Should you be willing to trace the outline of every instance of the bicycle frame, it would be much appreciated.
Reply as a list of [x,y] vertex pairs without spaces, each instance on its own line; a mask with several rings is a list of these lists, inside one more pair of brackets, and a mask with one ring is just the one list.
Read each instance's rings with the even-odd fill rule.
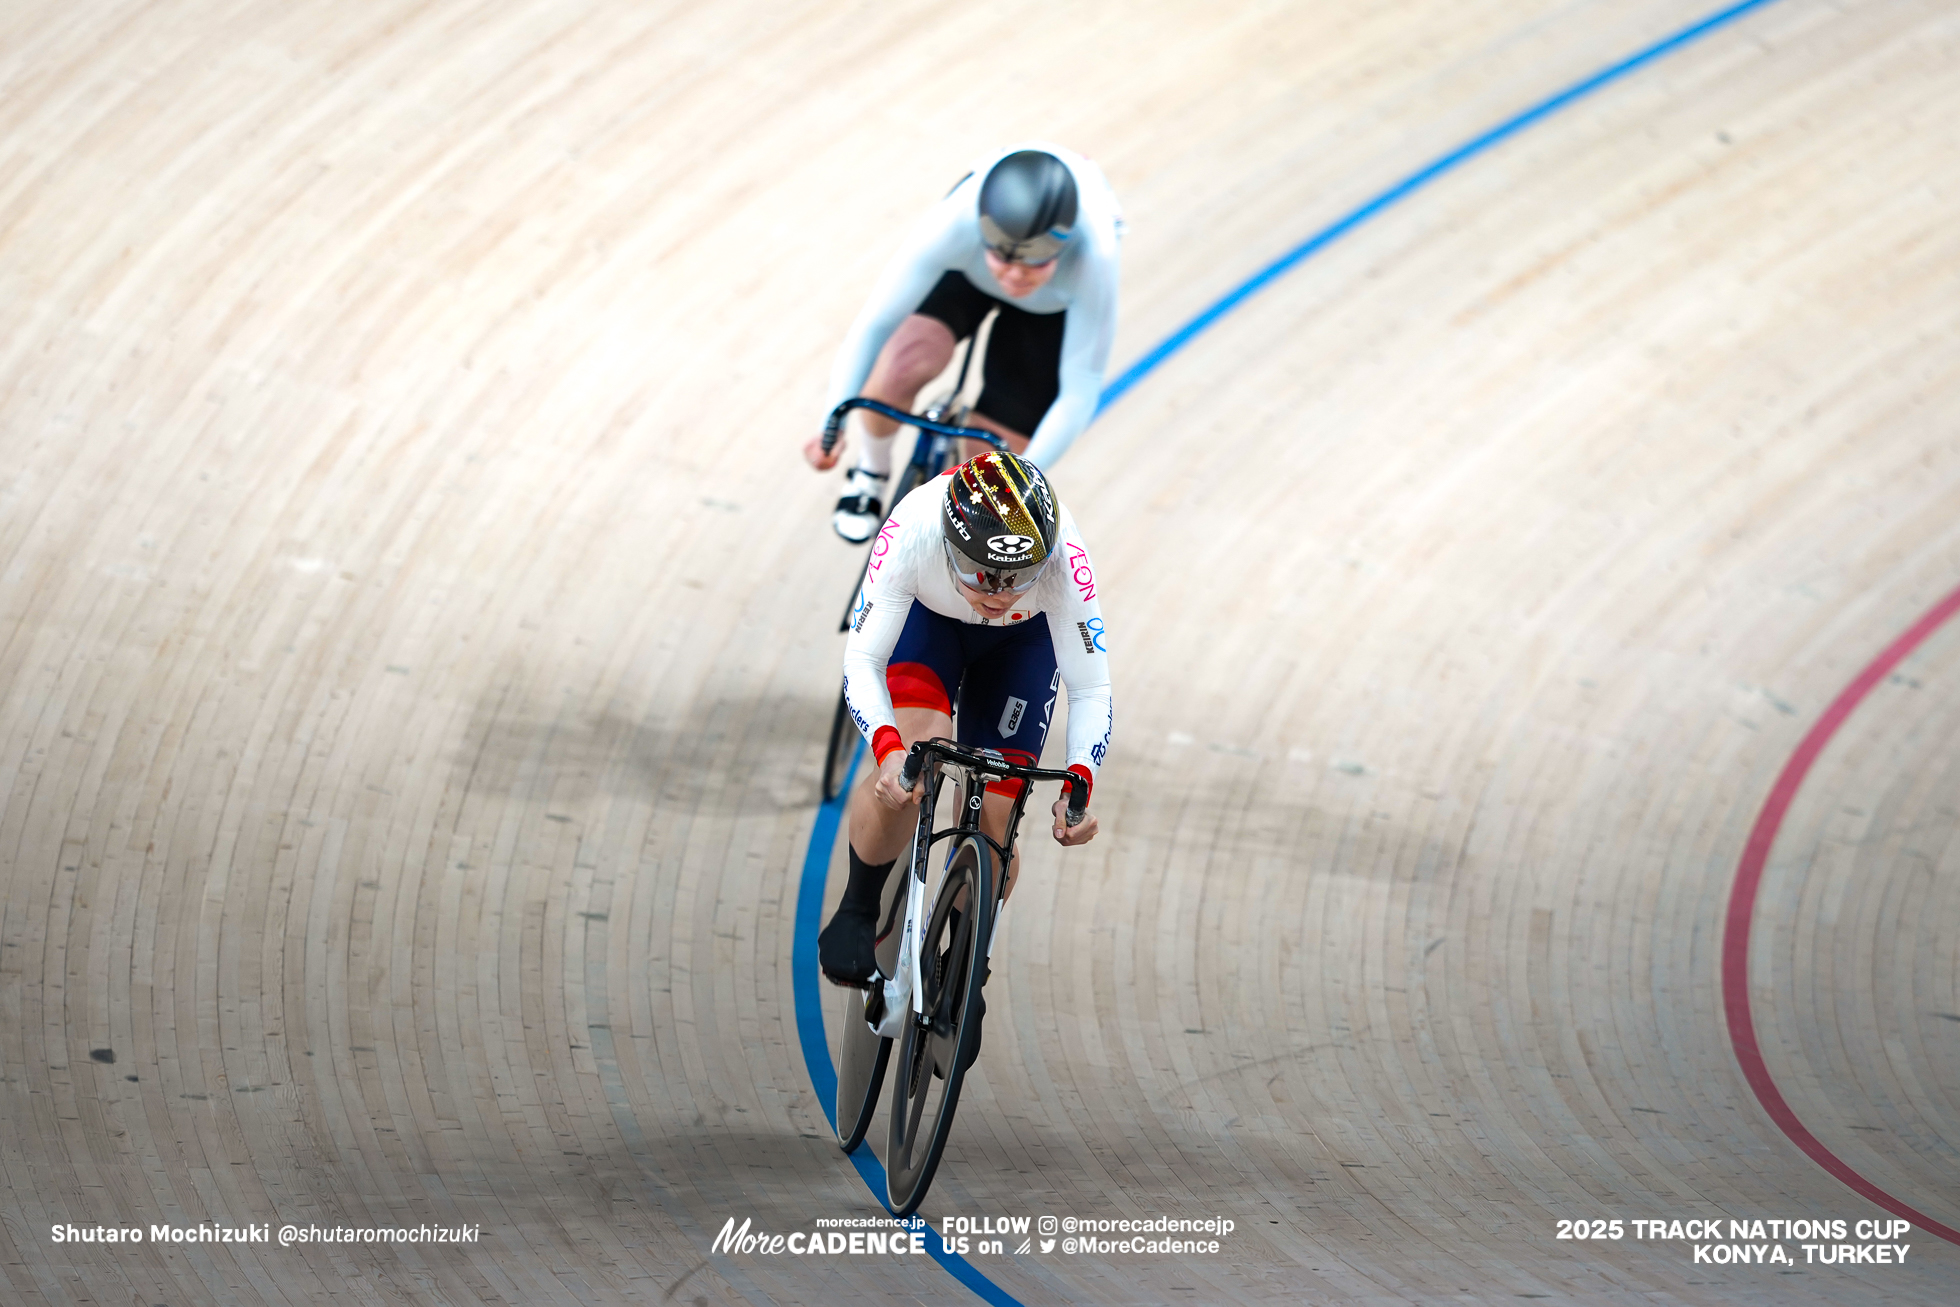
[[[933,843],[969,833],[985,840],[998,856],[1002,886],[1011,865],[1019,824],[1034,783],[1054,781],[1063,784],[1069,797],[1067,825],[1077,825],[1087,807],[1081,778],[1074,773],[1019,766],[992,752],[966,748],[952,740],[938,738],[913,744],[900,781],[915,786],[923,772],[925,786],[909,861],[906,889],[906,917],[895,978],[874,977],[865,1001],[865,1019],[883,1038],[895,1038],[903,1031],[898,1011],[908,1006],[915,1020],[924,1021],[924,988],[921,968],[928,864]],[[1009,813],[1005,841],[997,841],[979,826],[985,786],[991,781],[1024,781]],[[954,825],[934,831],[933,824],[940,792],[949,771],[956,772],[962,801]],[[988,957],[994,941],[986,940]]]
[[[913,488],[934,478],[953,461],[955,439],[972,439],[1006,451],[1005,441],[990,431],[940,421],[951,400],[930,406],[924,414],[909,414],[875,400],[859,397],[842,402],[827,416],[823,436],[824,451],[833,448],[846,413],[860,407],[919,429],[906,466],[894,487],[893,505]],[[821,786],[822,797],[827,801],[836,797],[857,731],[841,692],[833,717]],[[848,632],[854,617],[876,543],[875,536],[861,559],[859,576],[855,579],[840,617],[838,633]],[[968,342],[952,397],[961,394],[974,353],[974,341]]]
[[[914,442],[908,465],[908,475],[901,475],[898,485],[901,491],[930,480],[953,462],[951,445],[955,439],[971,439],[981,441],[1003,452],[1008,452],[1005,442],[995,434],[980,428],[966,427],[938,421],[936,409],[929,409],[926,414],[910,414],[878,401],[857,397],[843,402],[833,409],[824,429],[825,450],[831,449],[845,414],[854,409],[866,409],[918,428],[921,436]],[[868,550],[857,583],[853,587],[838,628],[840,632],[848,630],[870,556]]]

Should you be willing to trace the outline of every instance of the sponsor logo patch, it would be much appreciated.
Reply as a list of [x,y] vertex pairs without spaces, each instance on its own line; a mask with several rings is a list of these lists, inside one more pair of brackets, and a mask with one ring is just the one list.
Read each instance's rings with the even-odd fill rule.
[[895,516],[887,519],[873,544],[865,581],[867,587],[876,581],[877,575],[896,541],[901,527]]
[[1067,547],[1070,570],[1080,596],[1085,602],[1095,598],[1096,592],[1093,569],[1086,551],[1071,542]]
[[1038,543],[1035,539],[1024,535],[1014,534],[1004,534],[991,537],[986,542],[989,550],[994,553],[1010,557],[1020,557],[1032,552]]
[[1017,732],[1027,707],[1027,701],[1016,697],[1009,696],[999,724],[999,734],[1004,738],[1010,738]]

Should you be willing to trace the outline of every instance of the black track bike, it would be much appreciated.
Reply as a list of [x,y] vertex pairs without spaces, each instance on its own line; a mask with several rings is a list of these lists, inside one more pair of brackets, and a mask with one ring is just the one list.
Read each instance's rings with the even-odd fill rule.
[[[891,884],[878,947],[879,970],[865,990],[845,989],[835,1118],[838,1141],[847,1154],[858,1146],[868,1129],[887,1069],[894,1075],[885,1161],[889,1205],[899,1217],[912,1214],[924,1199],[951,1130],[964,1073],[979,1045],[981,993],[1018,827],[1034,782],[1060,782],[1068,792],[1067,824],[1074,827],[1086,812],[1087,796],[1079,775],[1016,765],[990,750],[969,749],[944,738],[913,744],[900,777],[909,789],[924,775],[925,786],[906,875]],[[1002,844],[979,828],[982,796],[989,781],[1024,780],[1011,812]],[[957,814],[953,825],[934,830],[937,802],[948,775],[954,777]],[[928,885],[933,845],[949,841],[935,889]],[[903,929],[892,930],[902,902]],[[896,1046],[896,1068],[888,1068]]]

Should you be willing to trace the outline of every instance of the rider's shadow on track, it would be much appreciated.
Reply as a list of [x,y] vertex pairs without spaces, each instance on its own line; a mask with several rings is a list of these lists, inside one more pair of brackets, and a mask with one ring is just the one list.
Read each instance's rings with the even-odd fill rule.
[[823,744],[835,703],[833,686],[778,695],[740,684],[740,674],[713,669],[687,684],[671,677],[650,695],[585,693],[572,679],[509,659],[476,700],[461,744],[449,754],[450,788],[465,805],[518,803],[542,807],[546,818],[584,823],[596,807],[622,800],[650,803],[659,816],[754,817],[815,804]]

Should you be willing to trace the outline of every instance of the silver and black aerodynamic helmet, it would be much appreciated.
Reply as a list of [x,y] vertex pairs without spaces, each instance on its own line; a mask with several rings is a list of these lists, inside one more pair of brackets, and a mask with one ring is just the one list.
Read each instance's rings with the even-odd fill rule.
[[1051,153],[1024,149],[1005,156],[991,168],[981,186],[978,201],[980,234],[989,249],[1009,262],[1033,265],[1045,264],[1059,255],[1074,231],[1078,212],[1077,186],[1067,166]]

